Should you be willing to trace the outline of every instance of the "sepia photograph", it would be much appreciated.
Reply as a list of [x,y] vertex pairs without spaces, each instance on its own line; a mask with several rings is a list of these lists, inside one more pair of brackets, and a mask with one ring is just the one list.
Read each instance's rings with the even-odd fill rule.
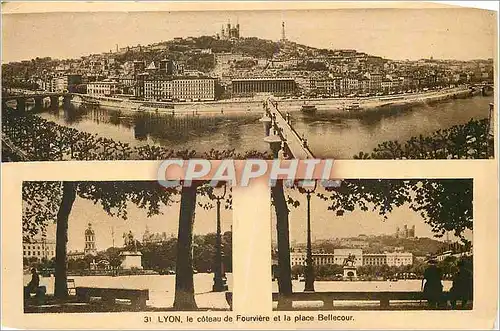
[[335,187],[324,188],[319,181],[307,186],[298,182],[292,187],[277,186],[272,195],[275,212],[273,218],[272,250],[273,310],[470,310],[473,306],[473,179],[344,179]]
[[280,158],[291,159],[331,158],[337,159],[494,159],[494,74],[496,42],[496,12],[482,9],[454,7],[430,8],[384,8],[307,10],[248,10],[147,11],[114,11],[111,2],[107,11],[58,12],[59,3],[47,2],[43,13],[17,13],[7,2],[2,16],[2,161],[117,160],[134,160],[196,157],[212,159],[229,158],[273,158],[276,149],[281,150]]
[[22,188],[23,200],[22,228],[24,301],[24,313],[69,313],[155,311],[212,311],[231,310],[224,293],[232,290],[232,229],[231,188],[222,183],[215,188],[203,182],[196,182],[190,187],[174,187],[168,190],[155,181],[95,182],[45,182],[25,181]]

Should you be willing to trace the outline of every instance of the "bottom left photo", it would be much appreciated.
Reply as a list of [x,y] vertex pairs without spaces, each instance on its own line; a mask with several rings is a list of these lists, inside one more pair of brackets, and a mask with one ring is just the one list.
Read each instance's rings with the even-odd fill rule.
[[25,313],[54,313],[146,311],[208,311],[231,310],[232,284],[232,195],[230,186],[223,182],[214,187],[203,181],[193,182],[191,186],[163,187],[156,181],[70,181],[58,182],[24,181],[22,189],[22,226],[23,264],[23,293]]

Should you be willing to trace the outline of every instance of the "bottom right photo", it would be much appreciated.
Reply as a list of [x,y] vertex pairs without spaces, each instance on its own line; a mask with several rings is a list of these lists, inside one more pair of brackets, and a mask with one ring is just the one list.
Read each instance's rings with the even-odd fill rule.
[[315,181],[288,183],[280,181],[271,189],[272,205],[272,226],[271,269],[273,310],[471,310],[473,306],[473,180],[468,178],[453,179],[348,179],[330,182]]

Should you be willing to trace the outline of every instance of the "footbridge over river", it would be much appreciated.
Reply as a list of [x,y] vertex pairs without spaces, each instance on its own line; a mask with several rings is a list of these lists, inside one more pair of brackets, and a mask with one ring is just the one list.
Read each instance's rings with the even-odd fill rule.
[[266,138],[263,139],[269,143],[277,158],[279,152],[281,148],[287,157],[299,159],[311,159],[315,158],[307,143],[307,139],[299,134],[292,125],[291,118],[289,113],[283,114],[279,107],[278,102],[270,98],[263,102],[263,107],[265,111],[264,116],[259,120],[264,123],[266,130]]

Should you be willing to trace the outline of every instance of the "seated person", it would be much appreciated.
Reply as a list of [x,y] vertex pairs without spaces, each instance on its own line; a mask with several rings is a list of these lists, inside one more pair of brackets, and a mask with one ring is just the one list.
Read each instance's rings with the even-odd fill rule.
[[32,278],[30,282],[28,284],[24,289],[25,297],[28,298],[30,297],[30,293],[37,293],[37,290],[39,286],[39,282],[40,282],[39,276],[35,268],[32,268],[31,270]]
[[451,304],[453,309],[456,309],[456,303],[459,299],[461,302],[461,309],[465,308],[466,305],[469,300],[472,300],[472,296],[473,280],[472,271],[466,266],[466,262],[462,259],[458,264],[459,271],[454,275],[453,280],[452,288],[450,290]]

